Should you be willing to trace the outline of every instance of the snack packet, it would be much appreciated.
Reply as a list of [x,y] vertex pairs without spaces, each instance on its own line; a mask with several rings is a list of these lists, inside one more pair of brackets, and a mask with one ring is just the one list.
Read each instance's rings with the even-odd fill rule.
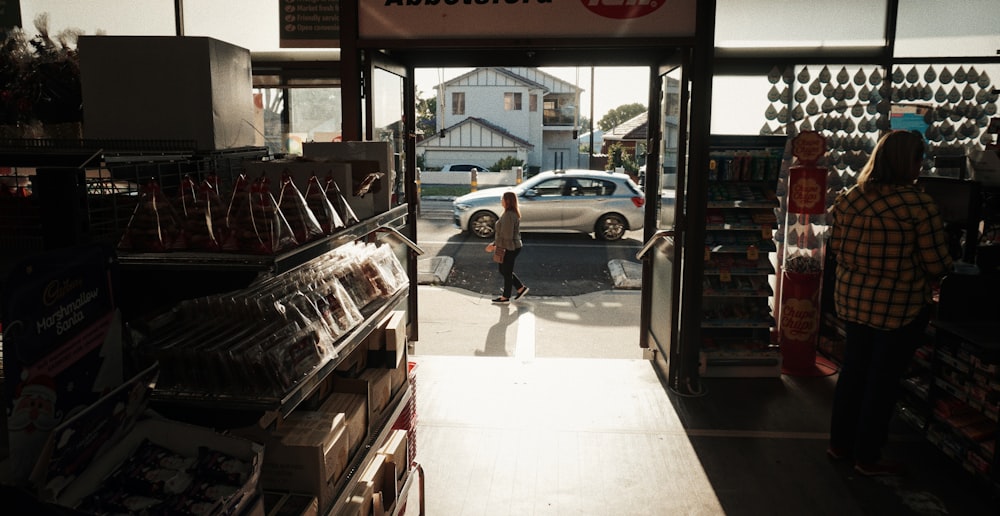
[[296,241],[301,244],[322,237],[325,233],[314,213],[307,204],[305,199],[292,180],[287,171],[282,173],[282,182],[278,204],[278,208],[288,222]]
[[324,233],[328,235],[345,226],[343,221],[321,185],[319,179],[314,175],[308,179],[305,197],[306,203],[318,221]]
[[272,194],[266,177],[262,176],[250,186],[242,173],[237,180],[228,211],[227,219],[229,234],[221,248],[226,251],[259,254],[273,254],[293,247],[298,244],[287,221],[282,215]]
[[162,192],[157,181],[152,178],[142,189],[139,200],[121,240],[118,245],[118,249],[123,250],[143,252],[164,252],[174,248],[176,237],[180,231],[180,227],[173,209]]

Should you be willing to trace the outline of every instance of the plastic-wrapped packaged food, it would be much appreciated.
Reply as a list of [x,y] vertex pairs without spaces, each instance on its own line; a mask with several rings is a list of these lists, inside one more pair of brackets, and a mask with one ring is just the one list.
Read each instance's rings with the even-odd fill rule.
[[329,235],[345,226],[344,222],[327,195],[317,176],[314,175],[309,178],[304,199],[316,218],[325,234]]
[[298,245],[290,227],[278,207],[266,178],[262,176],[250,186],[245,176],[241,174],[236,183],[227,213],[227,220],[229,234],[222,247],[226,251],[259,254],[274,254]]
[[139,200],[121,240],[117,247],[122,250],[141,252],[163,252],[173,249],[180,227],[173,209],[163,193],[157,181],[151,179],[142,189]]
[[333,205],[346,226],[350,226],[356,223],[360,222],[360,220],[345,198],[339,186],[331,175],[325,179],[325,193],[327,197]]
[[325,233],[313,212],[307,204],[306,200],[296,186],[288,173],[283,172],[278,204],[278,208],[287,221],[297,242],[301,244],[323,236]]

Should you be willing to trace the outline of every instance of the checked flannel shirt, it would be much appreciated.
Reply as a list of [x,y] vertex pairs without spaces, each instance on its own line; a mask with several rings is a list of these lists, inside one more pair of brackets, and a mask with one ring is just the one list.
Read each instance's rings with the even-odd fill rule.
[[875,185],[875,191],[865,195],[856,187],[840,194],[831,209],[833,230],[830,247],[837,260],[834,299],[838,316],[846,321],[886,330],[899,328],[913,320],[931,300],[931,282],[952,267],[942,220],[933,199],[913,186]]

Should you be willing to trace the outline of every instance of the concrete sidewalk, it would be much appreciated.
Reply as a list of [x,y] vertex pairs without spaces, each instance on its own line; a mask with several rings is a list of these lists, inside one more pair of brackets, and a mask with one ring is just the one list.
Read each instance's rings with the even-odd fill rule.
[[[436,256],[418,259],[418,285],[446,285],[449,274],[454,264],[453,258],[446,256]],[[638,263],[617,259],[608,261],[608,268],[616,289],[631,290],[641,290],[642,265]]]

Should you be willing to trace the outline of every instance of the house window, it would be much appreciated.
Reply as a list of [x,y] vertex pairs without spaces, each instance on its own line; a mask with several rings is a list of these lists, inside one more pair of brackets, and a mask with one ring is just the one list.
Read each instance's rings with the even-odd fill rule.
[[522,93],[516,93],[508,92],[504,94],[504,109],[507,111],[522,110]]
[[452,92],[452,115],[465,115],[465,92]]
[[531,94],[529,97],[529,112],[537,112],[538,108],[538,94]]

